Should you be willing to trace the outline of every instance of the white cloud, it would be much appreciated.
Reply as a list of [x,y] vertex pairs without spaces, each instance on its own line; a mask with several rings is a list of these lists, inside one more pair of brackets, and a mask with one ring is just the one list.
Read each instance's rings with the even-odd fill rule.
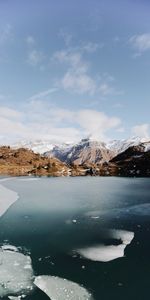
[[47,139],[52,140],[56,142],[76,141],[85,136],[90,135],[94,138],[98,138],[104,140],[107,136],[107,132],[111,129],[117,129],[121,122],[119,118],[107,115],[103,112],[87,109],[89,110],[81,110],[75,111],[59,108],[54,106],[47,102],[40,101],[40,99],[37,101],[33,100],[25,104],[23,108],[24,112],[6,107],[0,107],[0,131],[1,143],[7,143],[1,138],[6,135],[9,142],[19,139]]
[[61,63],[65,63],[68,64],[68,67],[77,71],[77,73],[82,72],[87,72],[88,70],[88,63],[83,60],[82,53],[76,51],[72,51],[72,49],[68,49],[70,50],[66,50],[56,51],[53,57],[53,59]]
[[114,78],[107,73],[102,74],[101,76],[97,76],[93,77],[90,73],[90,64],[84,57],[84,52],[92,53],[96,51],[99,46],[98,44],[89,42],[73,48],[69,48],[64,50],[56,51],[53,56],[53,61],[57,63],[57,62],[63,65],[66,70],[64,74],[61,78],[57,80],[57,85],[67,91],[79,94],[83,94],[86,93],[90,95],[94,95],[96,93],[102,96],[119,95],[123,92],[118,90],[113,86]]
[[14,109],[2,106],[0,108],[0,117],[5,118],[18,120],[19,119],[22,117],[22,113],[18,111],[17,111]]
[[106,139],[106,134],[110,129],[115,128],[119,125],[120,125],[121,121],[119,118],[115,117],[111,117],[107,115],[103,112],[98,111],[94,110],[81,110],[80,112],[79,110],[77,117],[77,121],[84,130],[86,135],[89,134],[94,138],[99,138],[103,140]]
[[83,59],[82,55],[83,54],[79,52],[75,52],[71,50],[63,50],[55,53],[53,59],[61,63],[66,64],[67,64],[67,70],[61,79],[59,80],[58,85],[59,87],[59,85],[65,90],[71,91],[80,94],[87,93],[92,94],[95,92],[96,88],[96,84],[92,77],[90,76],[88,63]]
[[150,50],[150,33],[146,33],[139,35],[135,35],[130,38],[129,41],[129,42],[138,53],[136,53],[136,56],[138,56],[142,53],[148,50]]
[[150,136],[150,125],[146,123],[144,124],[137,125],[132,128],[132,134],[133,134],[140,137],[145,138],[149,138]]
[[94,94],[96,87],[94,80],[88,75],[85,73],[79,72],[79,70],[75,71],[76,70],[69,70],[64,76],[61,82],[62,83],[62,87],[66,90],[74,91],[75,92],[81,94],[85,93]]

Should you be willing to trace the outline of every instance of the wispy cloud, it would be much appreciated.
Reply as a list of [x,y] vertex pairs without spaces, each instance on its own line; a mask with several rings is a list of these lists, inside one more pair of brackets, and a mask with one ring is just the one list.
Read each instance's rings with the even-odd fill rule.
[[54,60],[59,62],[62,64],[66,64],[68,68],[63,77],[59,80],[58,85],[59,85],[65,90],[75,92],[79,94],[88,93],[92,94],[95,92],[96,86],[94,81],[92,77],[90,76],[88,63],[83,59],[82,53],[75,51],[73,51],[69,49],[70,50],[66,50],[58,51],[53,56]]
[[102,49],[104,47],[104,43],[100,42],[102,43],[87,42],[85,42],[81,44],[78,48],[79,50],[85,52],[89,53],[93,53],[100,49]]
[[86,93],[90,95],[97,93],[102,96],[115,95],[121,94],[122,92],[116,89],[113,84],[115,78],[106,73],[99,76],[94,76],[96,77],[91,76],[90,67],[90,63],[84,57],[85,52],[93,53],[97,49],[98,45],[96,44],[89,43],[82,45],[79,49],[78,47],[65,49],[65,50],[56,51],[53,56],[53,61],[60,63],[65,66],[66,70],[62,78],[58,80],[58,85],[65,90],[73,93],[82,94]]
[[139,56],[146,51],[150,50],[150,33],[143,33],[145,34],[137,35],[132,36],[129,40],[129,42],[135,51],[136,51],[135,56]]
[[2,45],[6,43],[7,42],[8,42],[12,41],[13,37],[13,29],[11,25],[9,24],[7,24],[1,28],[0,29],[0,45]]
[[52,88],[45,90],[41,92],[35,94],[28,98],[27,101],[39,100],[40,99],[41,100],[45,98],[47,96],[57,91],[59,89],[57,88]]
[[35,49],[31,50],[28,54],[28,56],[27,61],[30,65],[35,66],[39,65],[44,59],[45,57],[43,53],[42,52]]
[[31,46],[35,45],[36,41],[35,43],[35,39],[32,35],[28,35],[30,36],[27,36],[26,41],[29,46]]
[[28,35],[26,39],[27,49],[27,63],[32,66],[34,67],[39,66],[41,69],[42,65],[42,64],[46,57],[44,53],[37,47],[35,38],[31,35]]
[[114,86],[108,82],[107,81],[103,81],[105,82],[101,83],[98,89],[98,91],[99,91],[101,95],[105,96],[114,95],[121,95],[125,93],[123,91],[118,89]]
[[62,86],[65,90],[69,90],[80,94],[88,93],[92,95],[95,93],[96,86],[94,80],[88,75],[84,72],[80,72],[79,70],[69,70],[64,76],[61,81]]
[[69,46],[71,42],[73,37],[71,33],[70,33],[64,29],[60,29],[58,36],[63,39],[64,42],[66,46]]

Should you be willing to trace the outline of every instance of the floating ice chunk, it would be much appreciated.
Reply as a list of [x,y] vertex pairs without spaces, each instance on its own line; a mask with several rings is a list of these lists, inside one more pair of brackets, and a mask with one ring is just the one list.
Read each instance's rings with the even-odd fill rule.
[[34,282],[37,287],[39,288],[48,295],[51,300],[91,300],[93,299],[92,296],[87,290],[76,283],[70,281],[65,279],[53,276],[39,276],[37,277],[36,277]]
[[19,297],[12,296],[7,297],[11,300],[19,300],[23,297],[17,296]]
[[[29,294],[33,288],[33,272],[30,257],[16,251],[13,246],[8,245],[7,248],[10,250],[6,250],[6,245],[4,248],[4,246],[0,248],[0,297],[11,296],[17,297],[22,295],[25,294]],[[30,266],[30,268],[25,268],[26,266]]]
[[83,257],[93,261],[97,261],[106,262],[111,261],[120,257],[123,257],[124,255],[124,251],[127,245],[131,243],[131,242],[134,237],[134,233],[132,232],[121,230],[111,230],[110,233],[112,237],[112,238],[116,239],[121,240],[122,243],[119,245],[101,245],[85,248],[78,249],[77,252]]
[[93,247],[91,247],[83,249],[79,249],[78,252],[80,255],[90,260],[95,261],[107,262],[113,260],[117,258],[125,256],[124,255],[124,250],[126,246],[122,244],[122,245],[115,246],[113,245],[109,246],[101,245]]
[[4,186],[0,184],[0,216],[2,216],[13,203],[19,199],[17,198],[19,198],[17,193],[9,189],[4,187]]
[[18,300],[22,299],[26,297],[26,295],[23,295],[19,296],[9,296],[7,297],[11,300]]
[[18,251],[17,247],[10,245],[9,245],[5,244],[7,245],[2,245],[1,249],[4,250],[8,250],[18,252]]

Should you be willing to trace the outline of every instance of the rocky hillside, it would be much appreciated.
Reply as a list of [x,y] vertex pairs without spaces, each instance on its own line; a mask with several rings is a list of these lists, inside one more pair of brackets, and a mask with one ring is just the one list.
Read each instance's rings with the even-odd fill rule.
[[129,147],[127,150],[113,158],[109,163],[109,166],[114,168],[114,175],[125,176],[145,176],[149,177],[150,175],[150,150],[146,151],[145,150],[145,145],[142,144],[138,146]]
[[0,174],[5,175],[5,174],[10,175],[16,176],[19,175],[36,175],[63,176],[67,176],[70,172],[68,167],[57,159],[55,158],[47,158],[38,154],[34,153],[33,151],[22,148],[18,149],[12,149],[9,147],[2,146],[4,147],[0,147]]
[[[32,151],[23,148],[17,149],[13,149],[9,147],[0,147],[0,175],[7,175],[15,176],[24,175],[52,176],[122,176],[137,176],[150,177],[150,150],[145,151],[145,145],[141,144],[138,146],[134,146],[130,147],[125,151],[110,159],[111,155],[105,152],[105,148],[99,152],[96,144],[94,150],[95,151],[91,151],[91,144],[86,145],[89,142],[84,140],[83,143],[86,147],[82,147],[78,149],[79,156],[71,156],[76,159],[68,165],[53,157],[48,157],[37,154]],[[77,154],[77,148],[76,151]]]

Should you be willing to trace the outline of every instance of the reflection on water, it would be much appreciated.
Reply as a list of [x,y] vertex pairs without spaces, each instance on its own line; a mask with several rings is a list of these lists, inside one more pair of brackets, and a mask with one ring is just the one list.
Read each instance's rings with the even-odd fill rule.
[[[95,300],[126,299],[147,299],[147,296],[150,291],[149,283],[150,273],[150,260],[149,256],[150,248],[150,194],[149,190],[150,184],[149,179],[106,178],[95,178],[88,177],[84,178],[41,178],[37,179],[19,178],[9,180],[1,182],[4,187],[13,191],[19,194],[19,198],[0,219],[0,240],[1,244],[10,244],[20,248],[26,256],[30,252],[35,279],[47,275],[52,284],[52,278],[65,278],[67,281],[77,283],[79,287],[83,286],[88,292],[92,294]],[[44,294],[43,290],[35,288],[32,294],[24,298],[32,300],[36,299],[41,300],[48,299],[48,294]],[[54,299],[54,289],[52,294]]]

